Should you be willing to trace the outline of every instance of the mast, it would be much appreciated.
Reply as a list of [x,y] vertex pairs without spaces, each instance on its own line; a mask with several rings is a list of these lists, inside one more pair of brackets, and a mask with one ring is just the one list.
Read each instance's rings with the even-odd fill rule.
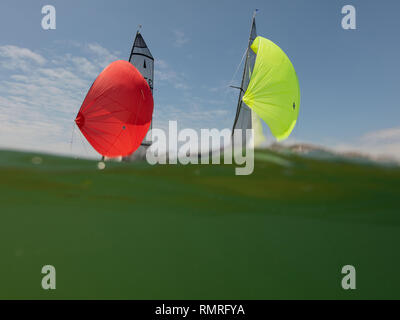
[[[129,59],[129,62],[136,67],[136,68],[142,75],[147,82],[153,94],[154,67],[154,59],[149,49],[140,32],[141,25],[140,27],[139,25],[131,51]],[[145,138],[142,142],[141,146],[145,146],[147,147],[151,145],[151,138],[147,134]],[[149,130],[153,129],[152,128],[152,124],[153,120],[152,118]]]
[[[132,47],[128,61],[139,71],[147,82],[150,88],[153,94],[154,66],[154,59],[149,49],[140,32],[142,26],[139,25]],[[124,161],[130,161],[141,160],[145,159],[147,150],[152,144],[152,140],[148,131],[140,146],[134,153],[129,156],[123,158]],[[153,117],[152,117],[150,126],[149,131],[152,129]]]
[[[252,110],[241,100],[248,86],[252,72],[254,67],[256,56],[250,47],[252,43],[257,36],[255,20],[255,17],[258,10],[256,9],[253,14],[248,44],[246,56],[242,78],[239,95],[238,100],[237,109],[232,131],[232,141],[235,129],[242,129],[242,147],[246,147],[247,143],[246,138],[246,129],[252,129]],[[235,143],[233,140],[233,144]]]

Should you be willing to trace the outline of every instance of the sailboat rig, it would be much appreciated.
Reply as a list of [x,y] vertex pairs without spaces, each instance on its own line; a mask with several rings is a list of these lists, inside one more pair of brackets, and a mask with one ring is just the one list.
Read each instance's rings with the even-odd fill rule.
[[246,129],[253,129],[253,119],[257,116],[242,100],[244,94],[248,87],[253,70],[256,58],[256,54],[250,49],[251,45],[257,36],[255,17],[258,10],[255,10],[253,14],[250,33],[248,44],[246,51],[246,56],[243,73],[242,79],[240,87],[231,86],[240,90],[238,100],[237,108],[232,131],[232,143],[235,144],[234,137],[234,132],[237,128],[242,130],[242,140],[241,138],[242,147],[244,148],[248,145],[249,141],[246,140]]
[[[140,26],[135,37],[128,61],[139,71],[147,82],[150,88],[153,94],[154,74],[154,59],[144,39],[140,32]],[[140,146],[133,154],[123,159],[126,160],[144,159],[147,150],[152,143],[152,138],[149,132],[146,136],[143,140]],[[152,129],[153,118],[152,117],[150,126],[149,131]]]
[[[119,60],[113,62],[102,71],[89,90],[75,120],[81,131],[95,150],[105,157],[122,157],[127,161],[145,158],[148,149],[153,142],[150,133],[152,126],[154,103],[153,96],[154,74],[154,59],[141,34],[139,29],[135,37],[128,61]],[[261,36],[257,36],[255,18],[256,10],[253,15],[242,78],[239,95],[232,133],[232,143],[243,148],[257,146],[258,136],[262,135],[262,129],[261,118],[268,126],[271,133],[278,141],[286,139],[292,132],[296,124],[299,112],[300,102],[300,89],[297,74],[289,58],[281,48],[270,40]],[[248,136],[249,129],[253,134]]]

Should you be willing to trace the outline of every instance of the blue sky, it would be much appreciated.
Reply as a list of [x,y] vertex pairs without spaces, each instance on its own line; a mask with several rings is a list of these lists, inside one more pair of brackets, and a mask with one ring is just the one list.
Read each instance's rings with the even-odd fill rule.
[[[285,51],[293,63],[299,78],[301,90],[301,107],[298,123],[289,141],[296,142],[311,142],[334,148],[400,156],[400,80],[399,1],[354,0],[350,1],[314,0],[244,1],[124,1],[120,0],[94,1],[19,1],[1,0],[0,6],[0,146],[39,150],[69,154],[74,117],[91,83],[99,72],[110,62],[117,59],[127,59],[138,24],[143,26],[142,33],[156,60],[154,126],[165,127],[168,120],[178,120],[179,127],[208,128],[231,128],[236,108],[237,91],[227,88],[247,44],[252,12],[258,7],[257,24],[258,34],[271,39]],[[57,30],[45,31],[41,28],[41,7],[47,3],[56,7]],[[341,26],[341,8],[347,4],[355,5],[357,16],[357,30],[343,30]],[[73,148],[81,139],[75,131]],[[235,84],[239,83],[241,70],[235,77]],[[267,132],[269,142],[274,141]]]

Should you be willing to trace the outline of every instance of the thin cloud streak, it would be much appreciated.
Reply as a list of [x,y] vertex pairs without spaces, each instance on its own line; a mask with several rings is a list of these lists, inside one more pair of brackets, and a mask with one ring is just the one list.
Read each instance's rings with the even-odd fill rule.
[[[85,140],[77,128],[73,132],[74,118],[91,84],[100,72],[111,62],[119,59],[119,53],[110,51],[98,44],[91,44],[81,45],[77,43],[72,44],[75,54],[68,53],[69,44],[57,43],[61,47],[67,47],[63,56],[44,49],[39,53],[26,48],[11,46],[0,46],[0,70],[2,75],[0,82],[0,148],[7,148],[39,151],[88,157],[99,157],[93,149]],[[177,94],[175,100],[168,104],[157,101],[157,90],[153,127],[166,128],[169,120],[177,120],[180,128],[213,128],[227,120],[228,109],[220,108],[225,104],[208,93],[209,97],[203,98],[193,94],[184,74],[179,72],[163,59],[156,59],[155,70],[156,85],[166,91],[175,90]],[[71,147],[71,136],[74,142]]]
[[[97,44],[90,44],[80,48],[80,55],[72,55],[68,53],[61,56],[50,56],[45,58],[44,54],[35,53],[29,49],[15,46],[0,46],[0,68],[3,72],[3,78],[0,82],[0,147],[7,148],[43,151],[52,153],[71,154],[70,142],[74,116],[79,108],[90,85],[96,77],[109,62],[118,59],[117,53],[113,53]],[[72,149],[72,154],[91,157],[97,154],[87,145],[85,152],[80,142]],[[80,136],[79,130],[75,130],[75,138],[79,140]]]
[[180,30],[173,30],[174,35],[175,39],[174,44],[176,47],[181,47],[190,41],[191,40],[187,37],[186,36],[184,32]]

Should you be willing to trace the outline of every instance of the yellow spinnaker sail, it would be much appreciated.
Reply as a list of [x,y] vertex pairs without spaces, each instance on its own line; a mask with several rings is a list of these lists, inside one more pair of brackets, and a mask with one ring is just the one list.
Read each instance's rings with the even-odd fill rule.
[[278,46],[268,39],[258,36],[252,43],[251,48],[257,55],[252,75],[246,91],[242,99],[257,115],[267,123],[272,133],[279,141],[287,138],[292,131],[296,123],[298,116],[300,104],[300,92],[298,79],[294,68],[291,62],[287,56]]

